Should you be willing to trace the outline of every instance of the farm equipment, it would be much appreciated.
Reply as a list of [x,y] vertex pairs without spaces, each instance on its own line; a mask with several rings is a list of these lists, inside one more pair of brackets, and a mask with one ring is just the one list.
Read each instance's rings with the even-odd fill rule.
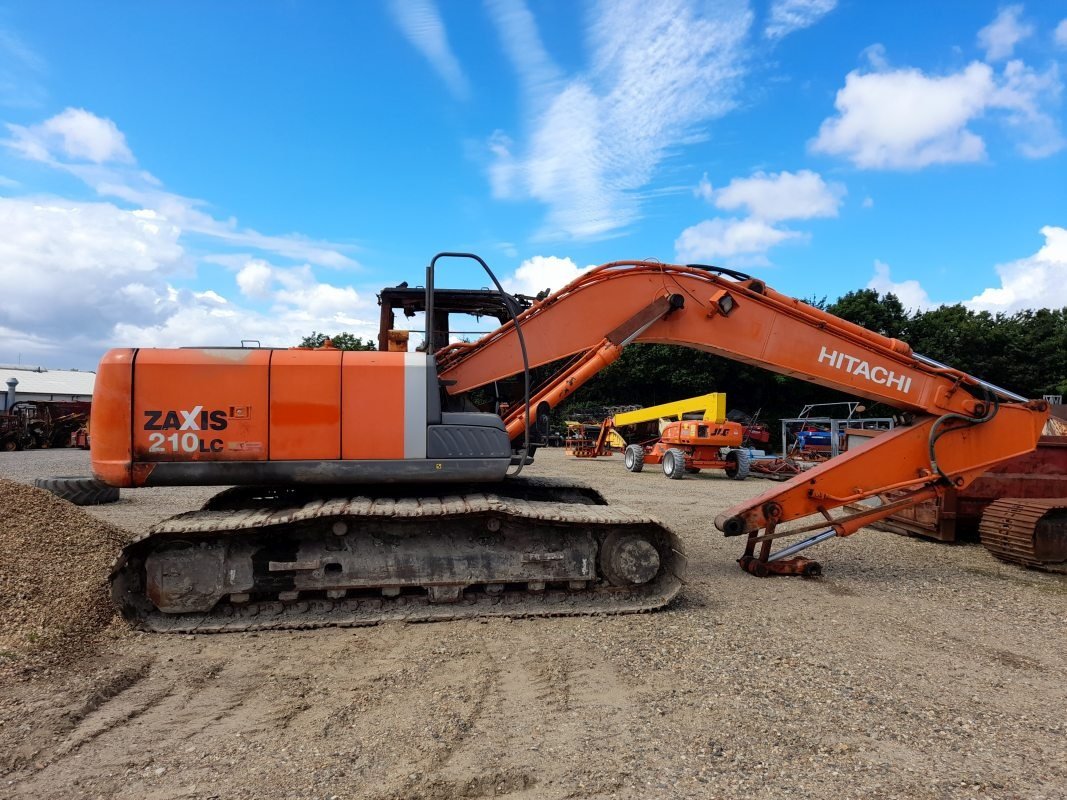
[[[122,549],[110,579],[122,614],[144,629],[160,631],[217,631],[370,624],[390,619],[417,621],[492,615],[548,615],[637,612],[661,607],[679,592],[686,562],[679,540],[653,518],[606,505],[595,491],[517,475],[532,459],[549,413],[634,342],[669,343],[713,352],[902,409],[912,421],[719,514],[714,523],[724,534],[746,539],[739,565],[752,574],[818,575],[822,567],[797,553],[833,536],[846,536],[903,508],[963,487],[994,465],[1034,449],[1049,408],[913,352],[910,347],[774,291],[756,278],[721,268],[623,260],[592,269],[520,313],[500,290],[513,318],[477,341],[446,344],[433,353],[251,348],[115,349],[104,356],[97,375],[91,451],[95,476],[115,486],[224,485],[235,487],[212,498],[202,510],[166,519]],[[524,376],[503,417],[475,409],[471,393],[518,375]],[[426,330],[434,331],[434,266],[445,257],[478,257],[446,252],[434,257],[426,271]],[[833,513],[852,501],[885,496],[898,494],[875,508]],[[555,371],[540,387],[532,388],[529,370],[553,364]],[[773,545],[794,536],[806,537],[772,552]]]
[[78,431],[86,428],[92,403],[80,401],[20,401],[13,404],[7,414],[0,414],[0,449],[8,451],[37,448],[42,449],[75,446],[75,438]]
[[614,427],[613,419],[618,415],[636,412],[641,408],[637,405],[616,405],[576,414],[574,419],[565,421],[566,432],[564,445],[566,454],[580,458],[593,458],[612,455],[614,452],[621,451],[626,447],[626,441]]
[[0,451],[9,452],[25,449],[33,443],[33,439],[27,430],[21,415],[12,413],[0,413]]

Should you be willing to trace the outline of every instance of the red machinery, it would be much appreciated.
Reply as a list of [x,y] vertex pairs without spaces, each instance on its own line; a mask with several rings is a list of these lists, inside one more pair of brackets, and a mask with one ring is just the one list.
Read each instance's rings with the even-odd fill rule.
[[697,473],[702,469],[722,469],[729,478],[743,480],[749,475],[750,461],[748,451],[741,447],[745,433],[743,424],[728,421],[718,422],[684,420],[668,423],[656,441],[650,445],[631,444],[624,450],[624,466],[631,472],[641,472],[645,464],[660,464],[664,475],[670,479],[680,479],[687,473]]

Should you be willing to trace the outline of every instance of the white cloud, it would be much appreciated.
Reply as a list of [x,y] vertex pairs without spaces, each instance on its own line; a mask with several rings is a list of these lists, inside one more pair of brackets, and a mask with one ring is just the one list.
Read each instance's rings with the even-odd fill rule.
[[[1067,228],[1056,226],[1044,226],[1040,231],[1045,238],[1045,244],[1033,255],[1003,264],[996,265],[995,270],[1000,282],[999,286],[987,288],[968,300],[951,300],[950,303],[958,302],[975,311],[1003,312],[1009,314],[1022,310],[1046,308],[1055,309],[1067,307]],[[874,275],[866,286],[883,294],[891,292],[897,295],[906,308],[924,310],[938,306],[917,280],[894,281],[891,276],[889,266],[876,259]]]
[[1046,226],[1040,229],[1046,243],[1034,255],[1004,264],[997,265],[995,269],[1001,283],[1000,287],[988,288],[964,304],[975,310],[1010,313],[1029,308],[1058,308],[1067,307],[1067,228],[1055,226]]
[[1056,153],[1067,144],[1055,120],[1041,109],[1041,101],[1046,98],[1058,98],[1062,88],[1056,63],[1052,64],[1047,72],[1039,74],[1015,59],[1005,65],[1002,81],[990,99],[991,105],[1004,110],[1006,124],[1014,130],[1018,139],[1017,149],[1025,156],[1031,158],[1042,158]]
[[895,283],[891,278],[889,265],[879,260],[874,260],[875,273],[865,288],[875,290],[882,294],[892,293],[900,300],[905,309],[922,311],[935,307],[926,291],[917,280],[907,280]]
[[432,0],[390,0],[389,9],[397,25],[408,40],[429,62],[456,97],[465,98],[469,93],[469,85],[461,67],[449,44],[446,30],[438,9]]
[[677,258],[683,263],[697,263],[738,256],[761,255],[772,247],[791,240],[802,240],[807,238],[806,234],[775,227],[760,219],[732,219],[717,218],[701,222],[682,231],[675,243]]
[[607,236],[641,217],[641,189],[647,185],[671,148],[686,140],[699,123],[718,117],[733,107],[744,64],[743,42],[752,21],[749,9],[679,0],[649,3],[638,0],[600,0],[592,10],[586,36],[591,65],[587,72],[565,77],[543,48],[533,18],[521,0],[501,1],[489,4],[501,38],[519,76],[524,92],[524,111],[528,133],[519,144],[497,131],[488,144],[493,159],[488,172],[495,197],[532,198],[548,206],[543,238],[594,238]]
[[817,22],[836,7],[838,0],[774,0],[770,10],[769,18],[763,34],[770,39],[779,39],[798,30],[809,27]]
[[318,241],[297,234],[269,235],[247,228],[241,228],[236,219],[219,220],[203,210],[205,202],[166,191],[156,177],[136,166],[123,134],[112,121],[98,117],[85,110],[68,108],[63,112],[37,125],[29,126],[7,125],[12,137],[1,143],[21,156],[75,176],[103,197],[114,198],[138,207],[152,209],[188,234],[198,234],[216,239],[232,246],[248,247],[292,259],[330,267],[354,267],[358,264],[343,252],[348,246],[326,241]]
[[338,286],[318,282],[310,267],[283,268],[261,262],[256,266],[270,272],[270,279],[264,281],[264,294],[272,302],[266,311],[240,306],[212,291],[197,293],[169,289],[170,308],[156,319],[147,323],[118,323],[112,334],[112,346],[172,347],[183,346],[236,345],[243,339],[255,340],[266,346],[293,346],[315,329],[332,334],[344,330],[364,338],[377,339],[376,308],[350,286]]
[[862,202],[862,207],[866,209],[867,208],[872,208],[874,205],[874,201],[872,197],[866,196]]
[[704,173],[697,186],[693,191],[694,195],[710,203],[713,199],[714,195],[714,189],[708,177],[707,173]]
[[545,290],[556,291],[569,283],[594,266],[590,265],[580,269],[571,259],[552,256],[534,256],[522,262],[513,275],[503,280],[502,284],[506,291],[513,294],[524,294],[533,296]]
[[259,259],[249,259],[236,275],[236,281],[242,294],[253,299],[264,299],[269,296],[269,292],[273,277],[273,271],[269,264]]
[[127,211],[107,203],[76,203],[64,200],[0,198],[0,286],[0,325],[41,340],[85,342],[105,339],[113,325],[122,320],[149,320],[157,313],[166,279],[186,273],[189,269],[176,227],[150,210]]
[[803,241],[809,238],[807,233],[776,227],[774,223],[782,221],[836,216],[846,190],[843,184],[825,182],[820,175],[809,170],[795,172],[766,173],[759,171],[746,178],[734,178],[723,188],[715,190],[705,174],[694,191],[696,195],[727,211],[746,210],[747,218],[716,218],[704,221],[682,231],[675,243],[677,259],[689,263],[736,257],[750,264],[766,264],[764,255],[770,248],[789,241]]
[[125,137],[112,120],[99,117],[83,109],[69,108],[39,124],[26,127],[12,124],[6,125],[13,136],[6,144],[27,158],[46,162],[52,159],[54,153],[61,153],[68,158],[98,164],[109,162],[133,163],[133,156],[127,145]]
[[1016,45],[1034,32],[1034,26],[1020,22],[1023,5],[1011,5],[1000,10],[996,18],[988,25],[979,31],[977,37],[979,45],[985,50],[987,61],[999,61],[1011,56]]
[[857,71],[850,72],[834,103],[838,114],[823,121],[817,137],[808,145],[815,152],[846,156],[858,167],[880,169],[915,169],[933,164],[980,161],[986,156],[985,141],[967,126],[990,111],[1006,112],[1001,118],[1023,136],[1019,148],[1027,157],[1040,157],[1059,150],[1065,144],[1055,121],[1042,109],[1042,102],[1054,100],[1061,87],[1055,64],[1042,76],[1018,61],[1011,61],[998,79],[989,65],[975,61],[959,72],[944,76],[929,76],[914,68],[864,73]]
[[1067,47],[1067,17],[1057,25],[1057,26],[1054,32],[1054,39],[1057,44],[1062,47]]
[[805,169],[795,173],[786,172],[772,173],[757,172],[748,178],[734,178],[726,187],[714,192],[714,203],[718,208],[733,211],[744,208],[754,217],[771,222],[790,219],[806,219],[818,217],[835,217],[846,191],[841,183],[826,183],[819,174]]
[[889,65],[885,46],[880,43],[875,43],[865,48],[861,54],[867,61],[871,68],[876,71],[888,71]]
[[239,343],[242,338],[256,338],[267,344],[290,346],[314,330],[347,331],[372,337],[376,330],[376,308],[352,287],[320,282],[309,265],[282,268],[258,259],[247,260],[232,278],[242,294],[265,309],[243,306],[229,298],[225,283],[194,291],[173,287],[194,274],[194,263],[181,243],[184,231],[172,221],[149,209],[125,210],[107,202],[82,203],[52,198],[0,198],[0,337],[0,361],[37,360],[49,365],[91,368],[107,348],[115,346],[168,346]]

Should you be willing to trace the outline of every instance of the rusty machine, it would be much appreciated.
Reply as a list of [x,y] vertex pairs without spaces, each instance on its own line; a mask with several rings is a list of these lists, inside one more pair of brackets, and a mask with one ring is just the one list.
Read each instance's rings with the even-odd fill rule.
[[92,403],[83,401],[45,401],[23,400],[13,404],[7,413],[0,414],[0,450],[7,451],[77,446],[87,427]]
[[[910,415],[910,422],[717,515],[715,525],[726,535],[744,539],[740,565],[752,574],[818,574],[820,566],[798,553],[833,536],[846,536],[902,508],[965,486],[994,464],[1033,450],[1048,414],[1047,403],[1024,398],[913,352],[907,343],[884,337],[787,296],[742,273],[714,267],[623,260],[602,265],[520,312],[492,277],[513,318],[475,342],[444,344],[434,353],[251,348],[115,349],[102,358],[96,383],[91,451],[95,475],[113,486],[228,485],[201,510],[166,519],[125,547],[114,566],[111,589],[127,619],[156,631],[216,631],[368,624],[390,619],[430,620],[482,615],[549,615],[641,611],[663,606],[679,591],[686,561],[677,537],[651,517],[605,504],[597,492],[518,474],[533,458],[546,415],[634,342],[668,343],[712,352],[894,406]],[[473,407],[470,393],[521,373],[521,392],[502,417]],[[430,261],[425,282],[426,329],[434,332],[434,269],[443,258],[478,256],[443,252]],[[843,512],[842,506],[859,499],[882,500],[878,506]],[[529,370],[546,366],[552,376],[534,388]]]

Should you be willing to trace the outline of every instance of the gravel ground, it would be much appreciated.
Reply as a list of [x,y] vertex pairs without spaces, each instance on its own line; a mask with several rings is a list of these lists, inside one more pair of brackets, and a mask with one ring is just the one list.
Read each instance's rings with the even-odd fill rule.
[[[723,539],[710,522],[724,507],[769,488],[763,480],[730,481],[715,472],[670,482],[655,470],[628,475],[619,458],[580,462],[549,450],[539,454],[532,473],[584,480],[615,502],[655,514],[679,534],[689,554],[689,580],[679,599],[663,613],[618,617],[390,625],[367,629],[215,636],[154,636],[119,631],[67,672],[0,689],[0,796],[159,798],[609,798],[614,797],[1067,798],[1066,579],[995,562],[979,545],[947,546],[871,531],[814,548],[827,573],[821,580],[756,579],[738,570],[739,541]],[[124,490],[120,503],[91,509],[91,514],[132,532],[203,502],[211,489]],[[73,450],[0,454],[0,476],[28,482],[36,476],[86,473],[87,455]]]

